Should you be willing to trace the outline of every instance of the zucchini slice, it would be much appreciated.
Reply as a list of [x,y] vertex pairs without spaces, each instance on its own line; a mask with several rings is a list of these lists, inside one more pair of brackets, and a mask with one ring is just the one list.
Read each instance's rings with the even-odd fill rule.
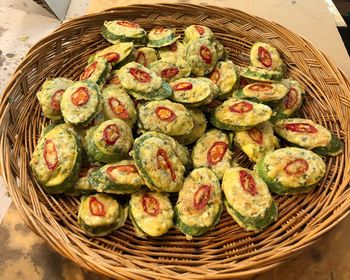
[[228,169],[225,171],[222,183],[222,188],[225,195],[224,203],[228,212],[237,223],[247,231],[260,231],[278,219],[278,209],[276,203],[271,195],[267,184],[254,172],[248,169],[240,167],[236,167]]
[[124,207],[120,205],[116,199],[106,194],[95,194],[88,196],[82,196],[78,212],[78,222],[84,231],[88,234],[92,236],[104,236],[117,229],[123,226],[127,218],[128,211],[128,207]]
[[41,106],[44,116],[48,118],[53,121],[59,121],[63,119],[61,111],[61,105],[60,107],[62,96],[65,90],[75,82],[65,78],[56,78],[54,79],[45,81],[36,95]]
[[217,52],[215,46],[206,38],[201,38],[199,39],[193,40],[187,49],[186,55],[186,59],[189,64],[192,68],[192,73],[196,76],[203,76],[210,73],[214,68],[217,62],[218,58]]
[[253,102],[246,100],[231,98],[224,102],[219,106],[212,112],[210,120],[212,124],[216,127],[220,129],[227,130],[246,130],[252,127],[264,122],[268,120],[272,114],[271,108],[266,105]]
[[85,125],[89,123],[93,118],[101,112],[102,108],[102,100],[99,88],[94,82],[88,80],[76,82],[71,86],[66,89],[62,96],[61,104],[61,108],[62,114],[66,123],[77,125],[80,124]]
[[185,234],[187,239],[190,240],[194,236],[199,236],[213,229],[219,221],[222,209],[222,203],[221,198],[222,196],[220,184],[214,172],[208,168],[202,167],[193,170],[186,178],[182,189],[180,190],[178,200],[175,207],[175,225],[179,230]]
[[69,189],[77,181],[81,163],[81,145],[76,133],[73,128],[69,127],[65,124],[61,124],[54,127],[45,134],[40,139],[33,153],[30,165],[34,176],[40,185],[47,193],[54,194],[62,193]]
[[173,208],[167,195],[166,194],[151,192],[139,192],[131,195],[129,211],[129,216],[135,228],[136,234],[141,237],[145,237],[149,236],[154,237],[160,236],[164,234],[172,227],[173,223],[173,215],[174,213]]
[[181,104],[175,103],[168,100],[164,100],[160,101],[153,101],[139,105],[138,108],[138,125],[141,131],[155,131],[163,133],[169,135],[174,136],[183,135],[188,133],[192,130],[194,126],[194,122],[192,116],[185,107]]
[[181,78],[186,78],[190,76],[191,72],[191,67],[185,60],[172,58],[165,58],[167,59],[162,59],[154,62],[149,65],[148,68],[153,71],[165,81],[170,82],[172,82]]
[[146,185],[152,190],[160,192],[178,192],[181,188],[183,183],[185,168],[182,162],[174,150],[172,145],[162,138],[154,136],[152,133],[146,133],[135,140],[133,151],[133,157],[137,168]]
[[148,41],[147,46],[149,47],[158,48],[170,45],[180,38],[180,36],[176,36],[176,29],[174,28],[169,28],[162,26],[159,26],[155,27],[149,32],[148,37]]
[[103,100],[103,104],[102,111],[106,119],[118,118],[126,122],[132,127],[135,123],[137,119],[137,113],[133,102],[129,96],[123,88],[119,86],[115,85],[111,85],[102,91]]
[[71,188],[70,188],[66,191],[63,193],[69,196],[77,196],[88,195],[92,194],[96,192],[93,187],[89,184],[88,177],[90,173],[97,169],[97,166],[90,165],[88,166],[83,166],[80,170],[78,174],[78,180],[73,184]]
[[214,35],[212,31],[207,27],[202,25],[191,25],[186,28],[184,32],[184,38],[183,42],[185,45],[189,45],[192,41],[201,38],[206,38],[210,40],[212,40],[214,39]]
[[158,52],[161,59],[168,58],[173,57],[171,58],[180,59],[186,60],[186,47],[178,40],[168,46],[164,47],[158,49]]
[[143,47],[138,49],[137,49],[134,55],[134,61],[144,66],[144,67],[148,67],[148,65],[158,60],[158,57],[157,52],[155,49],[147,47]]
[[251,161],[256,162],[262,157],[278,148],[279,148],[279,142],[277,138],[274,134],[273,128],[270,122],[267,121],[250,129],[241,131],[236,131],[233,136],[234,142],[249,158]]
[[268,44],[260,42],[256,42],[252,47],[250,51],[250,59],[251,65],[261,68],[267,68],[265,69],[275,70],[284,73],[286,67],[284,62],[282,60],[279,53],[275,48]]
[[257,81],[267,82],[280,81],[283,77],[283,73],[279,72],[280,71],[271,70],[263,68],[259,68],[254,66],[249,66],[241,69],[240,75],[246,78]]
[[313,122],[313,121],[308,119],[294,118],[289,118],[280,120],[275,123],[274,128],[277,134],[284,139],[293,144],[306,149],[311,150],[317,153],[318,152],[322,155],[336,155],[342,152],[342,144],[340,140],[326,128]]
[[125,122],[119,119],[113,119],[105,121],[96,127],[90,128],[87,132],[85,138],[87,154],[91,162],[96,161],[107,163],[112,163],[127,157],[128,153],[133,145],[133,138],[131,129],[129,125]]
[[87,65],[80,77],[80,80],[83,81],[88,80],[93,82],[97,84],[101,88],[103,87],[109,75],[111,70],[111,66],[109,63],[107,58],[103,57],[97,57],[97,58]]
[[214,37],[213,44],[217,52],[218,60],[225,61],[228,59],[228,53],[226,49],[221,43],[220,41],[215,38]]
[[102,30],[102,36],[108,41],[113,44],[117,44],[121,42],[133,42],[136,46],[145,44],[147,40],[146,31],[142,28],[136,23],[124,20],[117,20],[113,21],[105,21]]
[[140,190],[144,183],[138,172],[137,168],[132,160],[123,160],[118,162],[110,164],[105,165],[98,169],[90,173],[88,177],[88,181],[92,188],[98,192],[110,193],[115,194],[128,194],[133,193]]
[[195,168],[203,167],[207,167],[213,170],[220,181],[223,176],[224,172],[227,168],[231,167],[232,154],[228,147],[229,147],[229,141],[227,135],[223,132],[214,128],[213,130],[207,132],[199,138],[194,147],[192,153],[192,161]]
[[238,72],[235,65],[230,61],[221,61],[216,64],[216,65],[212,72],[210,73],[209,77],[219,88],[220,92],[218,97],[219,99],[226,98],[228,94],[230,94],[231,93],[233,89],[237,87],[239,79]]
[[305,193],[311,192],[325,174],[326,170],[325,164],[321,157],[311,151],[299,148],[291,147],[286,147],[267,154],[267,155],[258,161],[255,167],[257,173],[268,185],[271,192],[281,195]]

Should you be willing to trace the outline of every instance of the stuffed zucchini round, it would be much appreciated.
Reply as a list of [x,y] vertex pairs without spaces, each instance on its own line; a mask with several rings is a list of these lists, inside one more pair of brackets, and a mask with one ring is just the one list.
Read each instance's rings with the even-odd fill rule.
[[89,174],[98,168],[99,167],[91,165],[89,166],[83,166],[80,170],[78,174],[78,180],[73,184],[71,188],[64,192],[64,194],[71,196],[77,196],[88,195],[92,194],[96,192],[93,187],[89,184],[88,178]]
[[224,203],[228,212],[237,223],[247,231],[260,231],[278,219],[278,209],[276,203],[272,197],[266,184],[257,174],[248,169],[239,167],[238,167],[228,169],[225,171],[222,183],[222,188],[225,195]]
[[189,241],[194,236],[199,236],[213,229],[219,221],[222,209],[222,203],[221,198],[222,196],[220,184],[214,172],[208,168],[202,167],[203,168],[194,169],[186,178],[182,188],[179,193],[179,197],[174,210],[175,214],[175,225],[180,231],[184,233]]
[[81,164],[81,145],[73,128],[70,127],[66,124],[62,124],[55,126],[41,137],[34,151],[30,164],[34,176],[40,185],[47,193],[54,194],[62,193],[69,189],[77,180]]
[[164,82],[156,73],[141,65],[135,62],[131,62],[122,67],[119,71],[119,77],[121,84],[128,92],[130,94],[136,98],[136,99],[157,100],[165,99],[171,96],[172,90],[168,83]]
[[129,125],[125,122],[119,119],[113,119],[105,121],[96,127],[90,128],[86,133],[85,140],[86,144],[86,148],[89,159],[92,162],[97,161],[107,163],[112,163],[127,157],[128,153],[133,145],[133,138],[131,129]]
[[66,89],[62,96],[61,104],[61,108],[62,114],[66,123],[75,124],[73,125],[83,124],[81,125],[87,124],[97,115],[101,112],[102,106],[102,100],[99,88],[94,82],[88,80],[76,82],[71,86]]
[[184,32],[184,39],[183,41],[185,45],[189,45],[193,40],[201,38],[206,38],[210,40],[212,40],[214,39],[214,35],[212,31],[207,27],[202,25],[191,25],[186,28]]
[[132,127],[135,123],[137,119],[137,113],[133,102],[129,96],[124,89],[119,86],[115,85],[111,85],[102,91],[103,103],[102,111],[106,119],[110,119],[117,118],[122,120],[129,124]]
[[37,92],[37,97],[42,109],[44,116],[48,118],[53,121],[59,121],[63,119],[61,111],[61,106],[60,106],[63,93],[67,88],[71,86],[74,82],[68,79],[64,78],[56,78],[51,80],[46,80],[41,87],[40,91]]
[[137,168],[132,160],[122,160],[122,161],[110,164],[105,165],[89,174],[88,180],[93,189],[99,192],[109,193],[116,194],[128,194],[133,193],[139,190],[144,184],[144,183],[138,172]]
[[137,49],[134,55],[135,59],[134,58],[135,62],[136,62],[144,66],[144,67],[148,67],[148,65],[158,60],[158,57],[157,52],[155,49],[147,47],[144,47]]
[[159,55],[161,59],[168,58],[173,57],[171,58],[180,59],[186,60],[186,47],[178,40],[168,46],[160,48],[158,50]]
[[254,80],[257,81],[268,82],[279,81],[282,79],[283,75],[282,73],[278,71],[255,67],[256,66],[249,66],[241,69],[240,75],[248,79]]
[[285,64],[282,60],[279,53],[275,48],[268,44],[260,42],[256,42],[252,47],[250,53],[250,59],[251,65],[261,68],[264,68],[279,71],[283,73],[285,69]]
[[89,196],[83,196],[81,199],[81,203],[79,207],[78,214],[78,222],[81,226],[83,230],[87,233],[92,236],[104,236],[117,229],[123,226],[127,218],[128,209],[127,207],[123,208],[118,202],[115,198],[106,194],[94,194]]
[[138,106],[138,125],[141,131],[157,131],[169,135],[174,136],[183,135],[188,133],[192,130],[194,126],[194,122],[192,116],[185,107],[181,104],[175,103],[168,100],[164,100],[160,101],[152,101]]
[[207,167],[212,169],[218,178],[220,180],[221,180],[225,170],[231,166],[232,154],[229,149],[229,143],[227,135],[223,132],[216,129],[207,132],[202,136],[198,140],[195,145],[192,152],[192,160],[194,168],[203,167]]
[[311,150],[322,155],[330,155],[334,156],[339,154],[342,152],[343,146],[342,142],[333,134],[326,128],[313,122],[314,121],[307,119],[293,118],[279,120],[275,123],[274,128],[277,134],[284,139],[293,144],[306,149]]
[[111,70],[111,66],[108,61],[109,60],[105,57],[97,57],[90,63],[87,66],[84,70],[80,77],[80,80],[83,81],[88,80],[93,82],[97,84],[101,88],[103,87],[109,75]]
[[258,161],[255,167],[257,174],[268,184],[270,191],[280,195],[291,194],[306,193],[312,191],[317,183],[320,181],[325,174],[326,169],[325,164],[321,157],[310,151],[300,148],[289,147],[285,148],[279,149],[269,153]]
[[181,78],[186,78],[190,76],[191,72],[191,67],[185,60],[172,58],[165,58],[167,59],[162,59],[154,62],[149,65],[148,68],[153,71],[165,81],[170,82],[172,82]]
[[230,61],[219,61],[209,76],[212,81],[219,87],[220,93],[218,97],[219,99],[227,97],[228,94],[237,86],[239,77],[237,71],[236,66]]
[[140,192],[131,195],[129,210],[129,216],[134,226],[136,234],[141,237],[145,237],[149,236],[154,237],[160,236],[164,234],[172,227],[173,223],[173,215],[174,213],[173,208],[167,195],[166,194],[150,192]]
[[214,68],[218,58],[215,46],[206,38],[201,38],[199,39],[193,40],[187,49],[186,55],[186,59],[189,64],[192,68],[192,73],[196,76],[203,76],[210,73]]
[[157,137],[151,133],[150,134],[146,133],[135,140],[133,151],[133,157],[137,168],[146,185],[152,190],[160,192],[176,192],[180,190],[183,183],[185,168],[179,157],[174,150],[172,145],[163,138]]
[[220,129],[229,130],[246,130],[252,127],[264,122],[268,120],[272,114],[271,108],[263,104],[256,103],[251,101],[232,98],[224,102],[219,106],[212,112],[210,120],[212,124],[216,127]]
[[170,45],[176,41],[181,36],[176,36],[176,29],[174,28],[169,28],[162,26],[157,26],[152,29],[148,34],[148,41],[147,46],[149,47],[158,48]]
[[146,31],[142,28],[136,23],[125,20],[117,20],[113,21],[105,21],[102,30],[102,36],[108,41],[113,44],[117,44],[121,42],[132,42],[136,45],[144,45],[147,40]]
[[250,129],[241,131],[236,131],[234,134],[234,143],[248,156],[251,161],[256,162],[262,157],[268,153],[273,151],[277,148],[279,148],[279,140],[275,137],[272,125],[268,122],[265,122]]

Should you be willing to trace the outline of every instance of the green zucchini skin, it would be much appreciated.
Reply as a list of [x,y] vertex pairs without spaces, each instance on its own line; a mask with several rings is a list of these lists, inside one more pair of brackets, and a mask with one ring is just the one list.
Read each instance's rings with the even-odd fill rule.
[[242,69],[240,75],[244,77],[252,80],[261,81],[265,81],[269,82],[278,81],[282,80],[283,76],[282,72],[260,68],[252,66],[248,66],[248,67]]
[[158,29],[159,31],[159,27],[155,27],[149,32],[148,37],[147,47],[156,48],[158,48],[170,45],[180,38],[180,36],[176,36],[175,34],[176,30],[175,28],[163,28],[163,32],[162,33],[166,32],[168,34],[164,34],[164,37],[155,35],[155,31]]
[[130,95],[134,97],[135,99],[140,100],[140,99],[152,101],[153,100],[161,100],[168,99],[172,94],[172,89],[168,83],[163,81],[162,84],[162,86],[158,89],[152,92],[148,93],[141,92],[130,90],[127,91]]
[[336,136],[332,133],[331,134],[331,140],[329,144],[327,146],[323,147],[317,147],[311,150],[314,152],[322,156],[336,156],[342,153],[343,151],[344,145],[342,141]]

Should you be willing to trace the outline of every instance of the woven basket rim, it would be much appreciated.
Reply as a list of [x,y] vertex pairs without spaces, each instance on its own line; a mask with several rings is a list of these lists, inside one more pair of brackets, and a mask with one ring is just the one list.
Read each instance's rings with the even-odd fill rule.
[[[9,154],[6,145],[8,142],[6,133],[8,117],[4,114],[8,111],[9,104],[8,100],[13,88],[16,84],[17,77],[21,75],[24,69],[30,65],[32,59],[48,46],[44,42],[51,38],[53,39],[61,33],[66,26],[77,24],[83,20],[98,17],[112,13],[146,7],[179,8],[177,7],[202,9],[206,12],[212,11],[217,13],[225,11],[237,12],[248,17],[252,17],[251,15],[236,9],[228,8],[221,8],[210,5],[199,6],[194,4],[153,4],[147,5],[142,4],[138,5],[131,5],[120,8],[114,8],[76,18],[63,23],[49,35],[42,39],[30,48],[26,55],[15,71],[7,85],[1,98],[0,108],[3,108],[0,119],[2,129],[0,142],[1,150],[0,152],[3,162],[8,162],[4,156]],[[5,185],[12,197],[15,205],[30,228],[49,243],[54,249],[74,262],[81,264],[78,259],[78,255],[74,255],[75,248],[72,245],[71,240],[68,240],[70,233],[67,229],[59,230],[48,223],[42,220],[42,213],[35,213],[29,204],[28,198],[24,198],[9,182],[8,174],[9,168],[3,164],[1,167],[1,173],[3,174]],[[331,209],[341,207],[341,210],[331,220],[324,224],[320,223],[314,229],[315,234],[312,236],[308,236],[308,240],[298,247],[298,242],[289,247],[289,251],[279,252],[278,257],[267,259],[266,263],[260,266],[253,266],[242,271],[238,269],[223,275],[223,278],[227,277],[244,276],[248,276],[268,270],[274,267],[307,247],[313,244],[327,232],[333,228],[349,214],[350,210],[350,190],[344,192],[338,198],[336,205],[332,205]],[[350,84],[344,72],[334,65],[327,55],[322,52],[306,39],[298,35],[279,24],[272,23],[278,27],[285,30],[304,41],[307,46],[320,55],[331,67],[336,73],[339,80],[347,90],[347,95],[350,96]],[[218,279],[218,275],[206,275],[205,278],[212,279]],[[259,21],[273,23],[256,16],[252,16]],[[83,266],[91,270],[95,270],[89,263]],[[348,185],[350,176],[341,184]],[[57,237],[57,244],[53,243],[53,236]],[[274,248],[272,252],[280,250],[282,248]],[[72,248],[59,248],[62,246],[67,246]],[[102,270],[101,273],[108,274],[107,271]],[[124,268],[127,271],[131,268]],[[299,242],[305,238],[304,236]],[[251,261],[254,262],[254,257]]]

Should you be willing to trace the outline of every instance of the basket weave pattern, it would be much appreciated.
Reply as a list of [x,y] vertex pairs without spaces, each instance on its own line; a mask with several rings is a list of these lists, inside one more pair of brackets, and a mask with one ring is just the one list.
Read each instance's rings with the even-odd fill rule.
[[[50,244],[56,251],[87,269],[120,279],[228,279],[250,276],[271,268],[309,246],[346,216],[350,207],[350,191],[347,187],[350,179],[349,121],[350,117],[350,85],[341,71],[310,43],[280,25],[231,9],[180,4],[166,5],[132,5],[130,6],[83,17],[64,23],[53,33],[34,46],[16,71],[4,93],[0,105],[0,121],[1,129],[0,148],[1,171],[10,194],[27,225]],[[122,228],[107,237],[92,238],[83,233],[77,222],[77,211],[79,198],[47,195],[34,182],[28,164],[42,128],[47,121],[41,117],[41,111],[35,95],[46,78],[62,76],[77,80],[90,54],[109,45],[99,34],[104,20],[114,20],[119,18],[135,21],[147,30],[157,25],[170,25],[182,30],[190,24],[203,24],[212,29],[216,36],[228,49],[230,58],[238,65],[247,65],[249,61],[249,49],[256,40],[270,43],[278,49],[288,67],[287,76],[297,80],[305,87],[307,94],[302,110],[303,115],[330,129],[345,142],[344,154],[334,158],[326,157],[327,173],[314,192],[304,195],[276,197],[280,212],[278,221],[261,233],[244,232],[225,211],[222,215],[220,222],[214,231],[188,242],[183,234],[173,229],[163,237],[146,239],[136,237],[130,221]],[[241,166],[251,167],[247,157],[235,149],[234,154]]]

